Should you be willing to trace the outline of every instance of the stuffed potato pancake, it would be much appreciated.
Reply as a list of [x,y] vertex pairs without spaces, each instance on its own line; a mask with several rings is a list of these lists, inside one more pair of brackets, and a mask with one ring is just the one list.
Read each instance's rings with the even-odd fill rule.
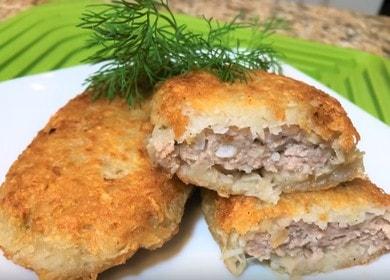
[[159,87],[153,98],[152,114],[151,121],[154,128],[148,144],[148,151],[155,163],[171,174],[175,174],[185,182],[215,190],[222,196],[237,195],[255,196],[265,201],[276,203],[280,193],[323,189],[333,187],[341,182],[363,176],[362,155],[355,147],[360,137],[338,101],[317,89],[298,81],[279,75],[257,71],[252,73],[247,82],[224,83],[213,75],[206,72],[193,72],[169,79]]
[[208,190],[203,191],[202,208],[211,232],[213,236],[220,246],[225,264],[230,271],[237,275],[243,272],[247,264],[247,259],[252,258],[268,263],[272,269],[292,275],[301,275],[328,271],[360,264],[366,263],[390,251],[390,196],[369,181],[360,179],[356,179],[331,189],[312,192],[302,192],[283,194],[276,205],[263,202],[253,197],[235,196],[228,198],[219,197],[216,193]]
[[153,249],[160,247],[176,233],[183,213],[185,203],[190,193],[191,188],[153,168],[144,147],[145,137],[150,133],[152,128],[149,122],[149,103],[145,103],[134,109],[129,109],[126,101],[117,99],[111,102],[104,100],[92,101],[90,94],[85,93],[72,100],[56,114],[11,167],[0,190],[0,245],[7,258],[35,271],[41,279],[95,279],[98,273],[115,265],[122,264],[140,248]]

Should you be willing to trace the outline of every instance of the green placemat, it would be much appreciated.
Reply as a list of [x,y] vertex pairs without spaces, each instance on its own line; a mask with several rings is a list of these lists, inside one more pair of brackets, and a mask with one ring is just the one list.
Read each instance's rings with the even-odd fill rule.
[[[84,44],[88,35],[87,31],[75,27],[86,4],[93,1],[61,1],[57,0],[52,3],[32,8],[0,24],[0,81],[80,64],[95,49],[87,49]],[[338,92],[368,112],[390,125],[390,60],[360,51],[336,47],[275,35],[273,39],[275,48],[284,54],[286,62],[304,72]],[[202,31],[206,28],[205,24],[197,18],[188,16],[178,15],[177,18],[179,22],[187,24],[191,29]],[[248,35],[245,31],[237,35],[245,41]]]

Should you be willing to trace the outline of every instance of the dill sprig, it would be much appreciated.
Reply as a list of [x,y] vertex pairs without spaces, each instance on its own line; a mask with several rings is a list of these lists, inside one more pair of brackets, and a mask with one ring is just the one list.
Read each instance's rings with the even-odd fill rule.
[[[80,27],[93,31],[89,43],[93,46],[99,46],[99,50],[87,60],[92,63],[106,62],[101,68],[87,79],[88,87],[94,94],[94,98],[105,97],[111,100],[117,96],[126,98],[129,106],[144,98],[151,90],[155,84],[168,78],[177,75],[193,70],[203,69],[214,74],[224,81],[231,82],[237,80],[246,81],[250,69],[279,70],[280,66],[276,60],[277,54],[270,44],[264,42],[280,25],[280,20],[271,20],[261,24],[256,20],[245,22],[238,22],[236,17],[230,22],[221,24],[211,19],[203,18],[209,28],[205,34],[193,32],[184,25],[178,23],[165,0],[138,0],[130,1],[121,0],[101,5],[82,14]],[[242,49],[240,40],[233,37],[232,33],[248,28],[252,29],[252,39],[246,47]]]

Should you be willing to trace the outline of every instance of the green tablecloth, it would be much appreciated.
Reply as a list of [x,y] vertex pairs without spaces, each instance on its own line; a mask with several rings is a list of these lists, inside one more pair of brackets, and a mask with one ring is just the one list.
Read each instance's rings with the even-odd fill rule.
[[[85,48],[85,41],[88,36],[88,32],[74,26],[79,22],[80,15],[89,1],[61,1],[57,0],[52,3],[32,8],[0,24],[0,81],[80,64],[94,49]],[[359,51],[330,46],[281,36],[274,36],[274,47],[285,55],[284,60],[295,67],[304,72],[338,92],[371,114],[390,125],[390,60]],[[198,18],[180,15],[176,15],[179,21],[186,24],[191,28],[200,31],[205,30],[205,26]],[[239,36],[244,40],[248,35],[243,31]]]

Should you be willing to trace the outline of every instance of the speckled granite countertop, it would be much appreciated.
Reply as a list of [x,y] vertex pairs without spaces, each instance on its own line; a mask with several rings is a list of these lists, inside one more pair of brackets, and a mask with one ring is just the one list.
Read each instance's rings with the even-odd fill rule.
[[[338,46],[354,48],[375,54],[390,57],[390,17],[364,15],[343,10],[322,6],[306,5],[286,0],[169,0],[170,5],[174,11],[182,12],[192,15],[203,15],[223,20],[228,20],[240,13],[246,17],[258,16],[261,18],[266,18],[270,16],[275,16],[283,18],[289,21],[289,30],[281,32],[287,35]],[[0,20],[14,14],[30,6],[44,2],[44,0],[0,0]]]
[[390,56],[390,17],[364,15],[328,7],[302,4],[285,0],[198,0],[194,1],[190,0],[170,0],[171,5],[175,10],[193,15],[200,15],[204,14],[205,16],[225,20],[229,19],[241,12],[247,17],[258,16],[261,18],[266,18],[270,16],[275,16],[283,18],[290,22],[290,30],[282,32],[287,35],[334,45],[353,48],[384,56]]

